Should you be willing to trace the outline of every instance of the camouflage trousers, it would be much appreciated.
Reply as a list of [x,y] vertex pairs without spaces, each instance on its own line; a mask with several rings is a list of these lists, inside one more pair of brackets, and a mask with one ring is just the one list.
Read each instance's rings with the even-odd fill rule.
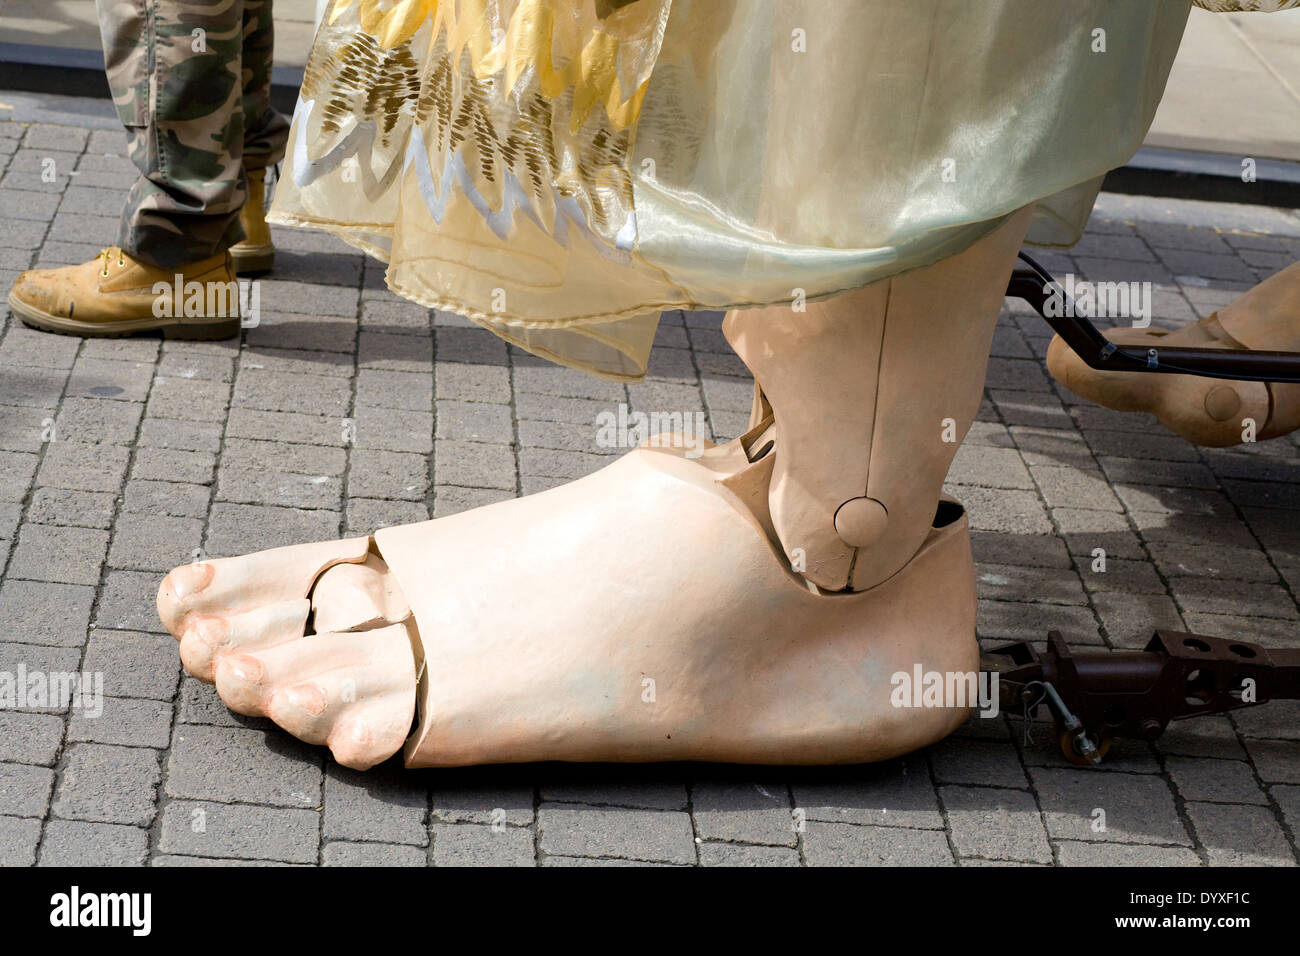
[[161,268],[172,268],[219,254],[244,237],[237,216],[248,194],[245,173],[280,162],[288,132],[288,120],[269,105],[273,41],[272,0],[96,0],[109,83],[120,119],[127,128],[129,155],[141,174],[130,191],[122,217],[118,244],[131,256]]

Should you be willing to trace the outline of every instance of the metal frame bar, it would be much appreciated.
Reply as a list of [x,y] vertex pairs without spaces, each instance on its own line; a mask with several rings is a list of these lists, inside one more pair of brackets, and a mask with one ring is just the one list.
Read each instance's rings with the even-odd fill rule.
[[[1117,345],[1111,342],[1085,317],[1076,314],[1062,288],[1038,262],[1022,250],[1018,256],[1028,267],[1015,269],[1008,284],[1007,295],[1025,300],[1087,365],[1097,370],[1148,373],[1189,374],[1223,379],[1300,384],[1300,352],[1175,347],[1151,348]],[[1054,296],[1061,296],[1064,315],[1056,316],[1047,314],[1046,303]]]

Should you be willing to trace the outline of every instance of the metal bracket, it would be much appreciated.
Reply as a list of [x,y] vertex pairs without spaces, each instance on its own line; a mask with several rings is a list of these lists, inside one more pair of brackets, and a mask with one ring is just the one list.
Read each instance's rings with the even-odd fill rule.
[[[1050,631],[1045,655],[1026,642],[1005,645],[983,655],[982,669],[999,674],[999,699],[1002,709],[1034,716],[1040,704],[1047,703],[1057,724],[1063,754],[1076,763],[1098,763],[1115,737],[1155,740],[1171,721],[1227,712],[1279,699],[1300,699],[1300,649],[1268,650],[1254,643],[1158,629],[1142,651],[1118,651],[1102,648],[1070,649],[1059,631]],[[1035,693],[1036,685],[1045,686],[1045,693]]]

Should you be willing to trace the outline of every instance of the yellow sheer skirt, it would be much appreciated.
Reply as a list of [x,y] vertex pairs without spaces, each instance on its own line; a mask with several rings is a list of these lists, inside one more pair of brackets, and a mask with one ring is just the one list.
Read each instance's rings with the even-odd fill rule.
[[1191,0],[335,0],[315,39],[271,220],[326,229],[385,261],[390,289],[421,304],[462,314],[528,351],[609,379],[636,380],[644,374],[660,311],[681,308],[729,309],[832,295],[956,254],[1027,203],[1039,201],[1029,240],[1062,245],[1078,239],[1104,172],[1127,161],[1140,144],[1160,99]]

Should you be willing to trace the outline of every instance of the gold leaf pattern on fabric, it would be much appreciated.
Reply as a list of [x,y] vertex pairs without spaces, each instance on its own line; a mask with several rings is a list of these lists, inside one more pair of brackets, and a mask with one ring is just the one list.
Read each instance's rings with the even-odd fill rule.
[[1194,5],[1211,12],[1229,13],[1234,12],[1276,12],[1287,9],[1300,8],[1300,0],[1194,0]]
[[[624,98],[625,75],[645,86],[657,48],[629,46],[599,26],[615,28],[625,40],[658,35],[652,21],[666,12],[669,0],[525,0],[460,0],[458,20],[443,16],[457,5],[451,0],[404,0],[384,6],[372,0],[340,0],[329,13],[305,72],[301,98],[313,106],[307,119],[305,154],[319,169],[332,168],[331,153],[351,152],[372,175],[361,179],[369,193],[404,152],[410,165],[411,136],[421,137],[428,171],[421,186],[434,218],[440,220],[448,187],[463,190],[499,234],[520,205],[526,215],[563,244],[570,220],[599,237],[611,256],[627,255],[634,233],[632,186],[627,168],[632,130],[643,95]],[[510,26],[493,46],[491,25],[507,18]],[[373,123],[373,143],[355,136]],[[555,54],[572,50],[572,60]]]
[[441,36],[456,62],[468,51],[470,71],[481,79],[506,73],[507,93],[530,67],[536,71],[542,93],[553,99],[571,90],[574,96],[569,126],[576,132],[599,103],[617,129],[626,129],[636,120],[672,0],[337,0],[326,21],[332,25],[352,10],[361,29],[372,36],[383,50],[409,43],[426,22],[432,22],[431,44]]

